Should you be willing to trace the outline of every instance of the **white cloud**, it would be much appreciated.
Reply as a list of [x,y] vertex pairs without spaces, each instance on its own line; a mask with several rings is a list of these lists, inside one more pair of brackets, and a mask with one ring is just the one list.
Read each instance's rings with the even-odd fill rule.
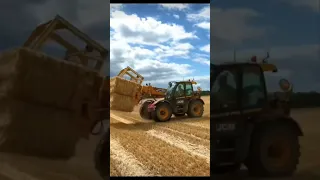
[[186,32],[183,26],[175,24],[167,24],[157,20],[152,17],[140,18],[135,14],[129,15],[122,11],[115,11],[111,13],[111,17],[112,21],[110,21],[110,26],[113,30],[117,32],[114,37],[116,39],[121,39],[125,37],[128,42],[132,43],[136,43],[148,45],[157,45],[164,42],[172,41],[176,42],[185,39],[193,39],[198,37],[192,32]]
[[180,17],[180,16],[176,14],[172,15],[177,19],[181,18]]
[[171,10],[181,10],[179,11],[184,10],[189,8],[189,4],[160,4],[161,7],[164,8]]
[[209,5],[207,6],[202,9],[197,13],[192,13],[187,15],[187,19],[190,21],[197,21],[210,20],[210,7]]
[[207,45],[200,48],[201,51],[206,51],[204,52],[210,53],[210,44]]
[[[155,86],[162,87],[167,87],[167,82],[181,80],[185,78],[194,76],[195,71],[194,67],[189,64],[192,60],[193,53],[191,53],[195,48],[191,43],[193,39],[198,39],[194,32],[189,32],[185,30],[184,26],[158,20],[158,18],[148,16],[140,17],[135,14],[129,14],[121,10],[111,10],[110,23],[111,32],[110,33],[110,39],[111,49],[110,54],[111,66],[110,70],[112,75],[116,75],[120,69],[130,66],[143,76],[145,77],[146,83],[151,83]],[[201,77],[202,85],[210,84],[210,78],[206,81]],[[196,62],[207,65],[204,59],[195,61]],[[173,63],[172,58],[176,59]]]
[[197,23],[196,26],[197,26],[204,29],[209,30],[210,30],[210,22],[200,22],[202,23]]
[[192,22],[196,22],[195,26],[208,30],[210,30],[210,6],[208,5],[203,8],[198,12],[197,13],[193,13],[187,14],[187,20],[191,21]]
[[205,58],[199,57],[193,59],[194,62],[198,62],[198,63],[206,65],[210,65],[210,60]]

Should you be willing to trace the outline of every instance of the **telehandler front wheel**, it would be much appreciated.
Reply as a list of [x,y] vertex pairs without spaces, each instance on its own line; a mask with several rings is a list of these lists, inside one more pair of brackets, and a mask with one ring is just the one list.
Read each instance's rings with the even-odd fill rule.
[[198,100],[190,102],[187,114],[188,114],[188,116],[193,118],[194,117],[202,117],[204,110],[204,106],[202,102]]
[[171,106],[167,103],[162,103],[158,105],[157,105],[155,110],[152,114],[154,120],[158,122],[165,122],[170,120],[173,112],[172,111],[172,110]]
[[141,106],[139,110],[140,116],[142,118],[147,120],[151,120],[152,118],[151,112],[148,112],[148,105],[152,104],[154,102],[150,101],[145,101]]
[[252,137],[252,142],[250,152],[246,164],[248,168],[250,174],[255,176],[270,177],[289,176],[294,173],[299,162],[300,152],[300,147],[298,138],[298,134],[291,128],[291,126],[284,123],[278,124],[274,123],[268,124],[268,123],[256,130]]

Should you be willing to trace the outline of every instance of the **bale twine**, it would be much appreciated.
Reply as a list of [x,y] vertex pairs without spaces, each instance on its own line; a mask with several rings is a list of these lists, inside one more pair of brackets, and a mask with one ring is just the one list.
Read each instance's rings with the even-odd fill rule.
[[118,77],[112,77],[110,81],[110,93],[115,93],[121,95],[129,96],[133,97],[136,94],[137,90],[138,84],[132,81],[129,81],[125,79]]

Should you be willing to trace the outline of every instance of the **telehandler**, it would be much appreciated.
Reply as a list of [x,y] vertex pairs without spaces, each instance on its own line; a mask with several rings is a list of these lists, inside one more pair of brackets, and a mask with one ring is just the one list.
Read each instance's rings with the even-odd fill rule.
[[241,165],[245,165],[251,175],[267,177],[270,176],[288,176],[294,173],[299,162],[300,152],[299,136],[303,136],[302,130],[298,123],[290,115],[290,95],[294,89],[292,85],[287,79],[282,79],[278,82],[282,92],[274,93],[273,97],[268,98],[264,72],[277,72],[277,66],[267,63],[257,63],[255,58],[252,58],[252,62],[244,63],[231,63],[215,65],[211,64],[211,121],[213,130],[211,141],[212,145],[211,168],[213,174],[230,172],[239,170]]
[[[140,115],[143,119],[152,119],[158,122],[164,122],[169,121],[172,115],[179,116],[183,116],[186,114],[190,117],[200,117],[203,115],[204,107],[204,102],[201,98],[201,89],[199,86],[196,92],[192,86],[198,84],[193,80],[174,82],[173,81],[168,83],[168,88],[166,89],[154,87],[150,84],[142,85],[144,77],[128,66],[119,72],[118,77],[124,78],[126,75],[130,77],[130,81],[136,82],[139,86],[138,85],[138,90],[134,98],[137,105],[143,102],[141,106],[139,111]],[[155,99],[157,98],[164,98],[162,99]]]

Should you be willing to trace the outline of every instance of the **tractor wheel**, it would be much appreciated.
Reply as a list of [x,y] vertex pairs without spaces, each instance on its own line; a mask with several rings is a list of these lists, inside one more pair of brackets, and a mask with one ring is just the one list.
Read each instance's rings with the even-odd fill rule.
[[197,100],[198,101],[192,101],[189,105],[188,111],[187,113],[189,117],[202,117],[204,109],[203,103],[201,101]]
[[165,122],[170,120],[172,115],[172,110],[171,106],[167,103],[162,103],[158,105],[157,104],[155,111],[153,113],[153,119],[158,122]]
[[258,176],[268,177],[289,176],[295,172],[296,168],[299,163],[300,151],[300,147],[297,133],[288,125],[284,124],[268,124],[259,128],[255,132],[252,137],[252,142],[249,155],[247,159],[246,164],[251,175]]
[[110,131],[109,127],[106,133],[102,136],[96,148],[94,156],[94,160],[95,168],[98,172],[101,177],[105,180],[109,179],[110,174],[109,169],[110,171],[109,165],[110,167],[110,146],[109,148],[110,140]]
[[148,112],[148,105],[154,102],[150,101],[147,101],[145,102],[141,105],[141,106],[139,110],[140,116],[142,118],[147,120],[151,120],[152,119],[151,112]]

